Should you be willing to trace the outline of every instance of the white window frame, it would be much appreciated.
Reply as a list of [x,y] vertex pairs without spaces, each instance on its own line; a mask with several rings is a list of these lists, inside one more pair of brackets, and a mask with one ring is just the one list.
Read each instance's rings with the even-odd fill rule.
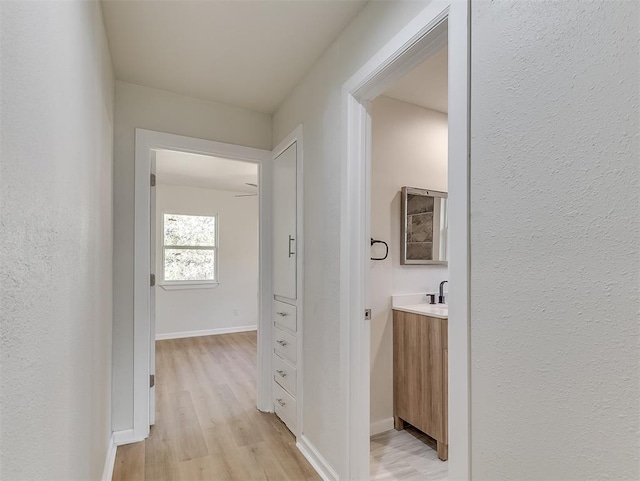
[[[162,274],[160,286],[167,290],[178,289],[201,288],[208,288],[217,286],[220,282],[219,277],[219,218],[218,214],[205,214],[185,213],[174,211],[162,211],[161,248],[162,253],[161,260],[161,270]],[[213,250],[214,254],[214,280],[166,280],[165,275],[165,251],[167,248],[182,249],[209,250]],[[165,243],[165,215],[176,215],[200,217],[214,217],[215,231],[214,233],[215,241],[215,246],[167,246]]]

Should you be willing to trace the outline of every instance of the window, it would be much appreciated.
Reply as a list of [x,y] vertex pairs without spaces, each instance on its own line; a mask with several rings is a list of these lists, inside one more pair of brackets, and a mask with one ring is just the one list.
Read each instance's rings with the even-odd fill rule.
[[211,283],[217,282],[217,216],[207,216],[172,214],[164,213],[163,218],[163,280],[166,284]]

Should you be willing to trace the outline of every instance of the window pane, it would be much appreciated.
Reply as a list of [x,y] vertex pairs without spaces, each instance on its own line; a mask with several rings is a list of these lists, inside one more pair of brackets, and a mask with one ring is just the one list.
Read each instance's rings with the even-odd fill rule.
[[164,214],[164,245],[197,246],[215,246],[215,217],[211,216],[178,215],[174,214]]
[[169,281],[213,280],[215,280],[215,259],[214,250],[190,249],[176,249],[166,248],[165,253],[164,280]]

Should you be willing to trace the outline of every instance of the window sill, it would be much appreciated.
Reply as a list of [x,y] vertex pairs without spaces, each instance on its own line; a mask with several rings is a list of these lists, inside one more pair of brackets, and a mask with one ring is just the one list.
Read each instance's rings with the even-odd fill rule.
[[205,289],[215,288],[221,283],[217,282],[183,282],[185,283],[167,284],[160,284],[161,288],[168,291],[175,290]]

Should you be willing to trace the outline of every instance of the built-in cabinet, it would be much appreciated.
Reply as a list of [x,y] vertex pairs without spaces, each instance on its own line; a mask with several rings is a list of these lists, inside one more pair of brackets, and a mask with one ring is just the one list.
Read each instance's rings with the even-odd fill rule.
[[274,160],[273,175],[273,283],[274,295],[293,300],[297,298],[297,229],[297,186],[296,177],[297,171],[296,167],[297,161],[297,142],[294,142]]
[[272,359],[273,381],[272,391],[274,411],[293,433],[297,436],[299,415],[298,392],[300,374],[298,370],[300,344],[299,346],[300,320],[298,315],[301,310],[298,285],[299,260],[298,255],[300,226],[299,220],[298,201],[300,195],[298,181],[298,170],[300,163],[298,142],[294,141],[273,160],[273,206],[272,217],[273,239],[273,307],[272,311],[273,327],[272,335],[273,349]]
[[295,307],[274,299],[273,362],[272,360],[274,387],[273,385],[274,411],[293,433],[296,434],[297,408],[296,396],[297,380],[297,323]]
[[393,310],[393,353],[394,375],[394,422],[396,430],[403,430],[405,421],[436,440],[438,456],[442,461],[448,458],[447,386],[448,380],[448,344],[447,337],[448,319],[432,317],[402,311]]

